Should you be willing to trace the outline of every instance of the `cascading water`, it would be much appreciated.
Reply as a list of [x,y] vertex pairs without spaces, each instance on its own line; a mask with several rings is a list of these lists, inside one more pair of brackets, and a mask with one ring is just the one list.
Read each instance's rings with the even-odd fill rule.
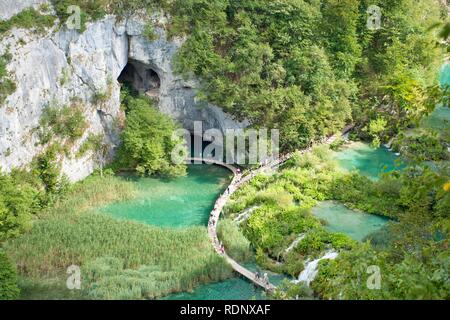
[[306,237],[306,234],[302,233],[303,234],[299,234],[299,235],[291,244],[285,251],[285,253],[288,253],[289,252],[296,247],[298,243]]
[[299,274],[298,280],[294,280],[293,282],[296,283],[305,282],[309,287],[309,285],[314,279],[318,272],[318,264],[321,260],[328,259],[335,259],[338,255],[339,254],[335,251],[331,250],[332,251],[329,251],[323,256],[307,263],[304,270]]
[[243,222],[248,219],[253,212],[261,206],[254,206],[246,210],[237,216],[234,220],[235,223],[239,224]]

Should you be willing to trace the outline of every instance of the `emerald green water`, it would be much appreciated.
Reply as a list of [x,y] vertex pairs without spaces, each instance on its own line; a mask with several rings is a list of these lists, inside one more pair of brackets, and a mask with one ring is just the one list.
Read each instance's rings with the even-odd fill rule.
[[[139,178],[127,177],[134,181],[139,191],[137,196],[134,200],[117,203],[101,208],[102,211],[121,219],[129,219],[164,227],[185,227],[195,225],[206,225],[209,214],[217,197],[225,190],[230,178],[230,172],[220,167],[204,165],[193,165],[188,168],[188,176],[170,180],[150,178]],[[386,224],[389,219],[351,210],[338,203],[324,201],[313,209],[313,214],[327,222],[326,228],[331,231],[344,233],[356,240],[361,240],[370,234],[378,230]],[[374,148],[362,143],[354,143],[349,147],[334,154],[343,170],[356,170],[372,179],[377,179],[382,172],[387,172],[404,166],[396,155],[385,148]],[[245,279],[238,277],[199,286],[192,291],[170,295],[164,298],[168,300],[236,300],[265,299],[264,292]],[[435,112],[431,115],[429,121],[447,126],[450,115],[447,108],[437,108]],[[441,83],[450,83],[450,64],[441,71]],[[286,277],[268,272],[271,283],[277,285]],[[245,265],[251,270],[263,272],[254,263]]]
[[188,167],[188,175],[184,177],[179,177],[172,180],[140,177],[124,177],[134,182],[138,190],[138,194],[136,198],[129,201],[125,201],[111,204],[102,208],[101,211],[121,219],[126,219],[138,221],[153,225],[164,227],[186,227],[196,225],[207,225],[208,217],[215,201],[218,197],[226,188],[230,180],[231,174],[227,169],[221,167],[209,165],[192,165]]
[[[129,176],[123,178],[133,181],[138,191],[137,197],[131,200],[111,204],[99,209],[106,214],[110,214],[116,218],[132,220],[163,227],[187,227],[195,225],[206,225],[215,201],[226,188],[230,182],[231,174],[227,169],[221,167],[209,165],[189,165],[187,176],[169,180],[163,179]],[[248,281],[239,277],[237,277],[218,282],[199,286],[192,292],[187,292],[169,295],[165,299],[201,300],[224,299],[244,300],[255,299],[264,299],[264,292]],[[271,281],[275,281],[278,276],[269,274]],[[252,266],[256,269],[256,265]]]
[[248,281],[237,277],[235,278],[229,279],[219,282],[202,285],[196,288],[191,292],[187,292],[169,295],[164,300],[248,300],[255,299],[260,300],[264,299],[264,292],[253,285]]
[[448,63],[447,63],[443,65],[440,72],[439,79],[441,86],[450,85],[450,64]]
[[347,171],[357,170],[363,175],[375,180],[378,179],[381,173],[390,171],[404,167],[404,165],[399,157],[385,147],[373,148],[366,144],[358,142],[352,142],[351,145],[338,152],[335,152],[334,156],[337,160],[341,168]]
[[[265,292],[248,281],[240,277],[237,277],[218,282],[202,285],[196,288],[191,292],[186,292],[174,294],[165,297],[166,300],[252,300],[250,299],[262,300],[266,299]],[[259,271],[261,274],[268,273],[269,281],[276,286],[280,284],[286,276],[278,274],[268,271],[262,270],[254,263],[243,264],[248,269],[252,271]]]
[[387,218],[358,211],[352,210],[339,203],[331,201],[323,201],[318,204],[312,211],[314,215],[326,221],[327,222],[326,229],[332,232],[337,232],[346,234],[352,238],[359,241],[363,240],[368,235],[378,230],[382,227],[389,221]]

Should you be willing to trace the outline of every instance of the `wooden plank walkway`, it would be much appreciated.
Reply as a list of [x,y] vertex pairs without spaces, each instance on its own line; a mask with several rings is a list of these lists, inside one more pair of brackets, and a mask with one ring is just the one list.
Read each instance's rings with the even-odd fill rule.
[[213,209],[211,212],[208,224],[208,233],[215,250],[219,255],[223,256],[235,271],[266,291],[271,291],[275,290],[275,286],[267,282],[260,278],[256,279],[256,274],[243,266],[230,257],[226,252],[221,250],[220,242],[217,236],[217,225],[220,218],[220,214],[226,203],[232,194],[241,186],[252,178],[251,174],[242,179],[242,175],[235,166],[211,159],[193,158],[186,158],[186,163],[197,162],[202,162],[222,166],[230,170],[233,174],[233,178],[227,189],[216,201]]
[[[251,180],[256,175],[265,171],[278,169],[277,168],[292,157],[296,153],[291,153],[282,155],[277,159],[270,161],[256,169],[252,170],[244,176],[242,174],[235,166],[211,159],[195,157],[190,157],[186,159],[186,163],[200,163],[202,162],[221,166],[230,170],[233,174],[233,178],[227,189],[216,201],[213,209],[210,214],[208,225],[208,233],[216,252],[220,255],[224,257],[234,270],[258,286],[269,292],[273,292],[276,288],[273,284],[261,278],[256,278],[256,273],[253,272],[241,265],[233,259],[223,250],[222,250],[220,242],[217,236],[217,226],[222,210],[232,194],[242,186]],[[336,140],[336,134],[321,141],[321,144],[330,144]],[[313,147],[309,147],[298,151],[301,155],[311,151]],[[347,126],[342,133],[344,134],[353,128],[353,126]]]

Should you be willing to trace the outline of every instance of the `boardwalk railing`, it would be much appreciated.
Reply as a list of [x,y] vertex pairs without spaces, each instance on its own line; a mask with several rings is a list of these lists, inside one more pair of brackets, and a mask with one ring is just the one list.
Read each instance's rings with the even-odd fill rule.
[[[217,236],[217,225],[222,211],[226,203],[234,192],[249,181],[258,174],[267,170],[272,170],[277,168],[292,157],[295,153],[283,154],[277,159],[270,161],[256,169],[252,170],[245,176],[233,165],[224,163],[216,160],[205,158],[198,158],[194,157],[185,159],[187,163],[196,162],[201,162],[218,165],[229,169],[233,174],[233,178],[225,193],[220,196],[216,201],[213,209],[210,214],[208,225],[208,233],[216,252],[220,255],[224,257],[234,270],[257,285],[270,292],[274,291],[277,288],[266,279],[257,278],[256,274],[238,263],[225,252]],[[336,139],[336,134],[323,140],[321,143],[327,145],[333,143]],[[299,151],[297,153],[304,154],[311,151],[313,147],[309,147]],[[343,130],[343,134],[352,129],[352,126]]]

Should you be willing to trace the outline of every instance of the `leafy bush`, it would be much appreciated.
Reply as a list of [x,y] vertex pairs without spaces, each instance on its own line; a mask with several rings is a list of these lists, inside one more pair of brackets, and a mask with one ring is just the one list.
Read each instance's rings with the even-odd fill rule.
[[18,298],[20,291],[17,284],[17,277],[15,269],[10,262],[7,257],[4,251],[0,249],[0,300],[12,300]]
[[73,104],[61,107],[50,103],[43,111],[40,121],[41,130],[39,133],[41,143],[44,144],[50,142],[55,136],[63,139],[67,139],[70,143],[82,137],[87,126],[87,123],[80,105],[72,103]]
[[426,161],[432,161],[449,160],[449,153],[447,150],[447,143],[438,133],[431,130],[424,130],[422,132],[408,136],[403,135],[398,138],[394,144],[393,147],[401,153],[403,157],[411,161],[419,162]]
[[145,27],[143,33],[144,36],[147,40],[152,41],[156,40],[158,39],[158,35],[156,33],[152,24],[151,23],[147,23]]
[[[449,293],[450,285],[447,277],[448,271],[449,253],[444,243],[431,243],[421,249],[419,254],[410,252],[400,261],[395,261],[388,253],[375,251],[368,245],[361,245],[354,250],[342,253],[334,260],[321,260],[318,274],[311,287],[324,299],[449,299]],[[371,273],[367,272],[369,266],[376,266],[380,268],[381,284],[380,288],[376,290],[370,289],[367,285]]]
[[102,147],[103,138],[103,134],[94,134],[90,133],[88,137],[83,143],[80,147],[77,153],[77,157],[81,157],[85,155],[87,152],[92,151],[100,151]]
[[2,105],[5,100],[7,96],[11,95],[16,89],[16,84],[9,76],[8,72],[6,68],[7,64],[11,61],[12,57],[11,54],[7,52],[0,56],[0,106]]
[[282,283],[278,286],[274,294],[274,299],[287,300],[293,299],[298,300],[314,300],[314,294],[313,290],[304,283],[295,284],[285,278]]
[[52,204],[67,191],[68,183],[65,177],[61,175],[59,166],[56,162],[56,157],[55,150],[49,148],[42,153],[36,156],[31,163],[29,171],[22,169],[14,169],[8,174],[0,173],[0,242],[17,236],[30,228],[32,217],[43,209]]
[[173,162],[170,155],[176,146],[183,143],[181,139],[173,139],[172,134],[177,127],[171,118],[159,112],[153,105],[152,101],[145,97],[139,97],[137,98],[129,97],[128,111],[126,121],[126,126],[122,134],[122,143],[114,166],[118,168],[132,169],[139,173],[148,175],[159,174],[169,176],[183,175],[187,172],[185,164],[178,164]]
[[61,170],[60,165],[57,161],[57,150],[53,145],[48,148],[42,153],[36,156],[31,163],[32,167],[32,174],[37,177],[45,189],[45,193],[41,200],[43,206],[53,203],[54,199],[59,195],[63,194],[67,184],[66,178],[61,176]]

